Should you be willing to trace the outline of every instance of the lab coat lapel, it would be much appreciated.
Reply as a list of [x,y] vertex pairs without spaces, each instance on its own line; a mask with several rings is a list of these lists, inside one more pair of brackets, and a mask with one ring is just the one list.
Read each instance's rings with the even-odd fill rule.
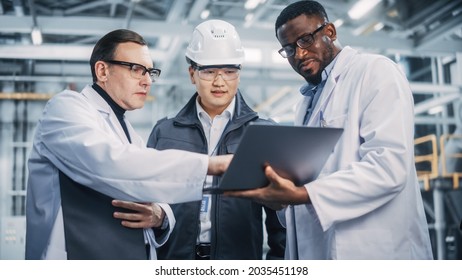
[[317,104],[308,123],[308,126],[319,126],[320,122],[320,111],[325,110],[328,104],[327,103],[333,98],[334,90],[336,86],[338,79],[341,73],[346,69],[348,65],[352,60],[353,55],[358,52],[347,46],[339,53],[336,62],[328,77],[325,85],[320,97],[320,99]]
[[[104,115],[107,115],[108,120],[109,118],[108,124],[117,135],[120,140],[125,144],[128,144],[129,142],[122,127],[119,122],[115,114],[108,103],[90,86],[86,86],[82,91],[83,95],[90,100],[90,102],[94,104],[97,110]],[[129,132],[131,136],[134,133]]]
[[320,113],[321,109],[324,110],[327,104],[325,104],[329,101],[335,87],[336,83],[335,79],[332,78],[332,75],[329,75],[328,80],[327,80],[320,97],[320,99],[316,105],[312,114],[308,122],[308,126],[319,126],[320,122]]
[[[132,143],[130,143],[136,145],[139,147],[144,147],[146,146],[142,138],[138,136],[138,135],[134,129],[129,121],[124,116],[124,120],[126,124],[128,131],[129,134],[131,138]],[[124,136],[126,139],[125,135],[124,133]]]
[[300,126],[303,125],[303,122],[306,111],[306,109],[312,97],[306,96],[302,96],[302,99],[297,103],[295,113],[294,125]]

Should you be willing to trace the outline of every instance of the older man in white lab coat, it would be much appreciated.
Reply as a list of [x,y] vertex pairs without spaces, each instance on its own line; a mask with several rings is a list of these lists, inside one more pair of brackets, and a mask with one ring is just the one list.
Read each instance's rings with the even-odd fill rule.
[[[152,227],[159,228],[159,236],[155,235],[152,228],[130,228],[122,226],[119,220],[113,217],[113,212],[123,210],[112,206],[113,199],[141,202],[153,202],[176,203],[201,199],[203,183],[206,173],[217,174],[223,171],[229,159],[220,162],[218,157],[209,160],[207,156],[175,150],[158,151],[146,148],[141,138],[133,129],[124,116],[125,111],[142,108],[153,82],[161,72],[155,69],[144,38],[132,31],[120,29],[109,33],[99,40],[93,51],[90,61],[94,81],[93,85],[85,87],[82,92],[65,91],[54,96],[47,104],[37,126],[31,155],[28,163],[29,171],[27,198],[26,259],[156,259],[155,248],[165,242],[175,221],[168,205],[153,205],[157,212],[152,219]],[[142,213],[133,213],[132,217],[124,217],[135,222],[143,217]]]
[[299,125],[336,127],[345,129],[342,136],[317,179],[299,188],[291,182],[277,175],[270,166],[265,171],[271,183],[269,187],[230,195],[255,198],[268,203],[292,204],[281,212],[287,228],[286,259],[432,259],[432,253],[427,225],[415,169],[413,138],[414,134],[412,93],[406,78],[395,63],[383,56],[362,54],[349,47],[342,48],[338,42],[335,26],[329,22],[323,7],[315,1],[300,1],[290,5],[282,11],[276,23],[276,33],[282,47],[280,53],[308,83],[301,90],[304,96],[297,108],[295,124]]

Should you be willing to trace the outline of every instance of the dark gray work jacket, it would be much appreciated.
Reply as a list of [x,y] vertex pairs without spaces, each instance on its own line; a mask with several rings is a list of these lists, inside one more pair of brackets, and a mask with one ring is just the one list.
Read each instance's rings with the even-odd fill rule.
[[[285,246],[285,230],[280,224],[274,211],[250,200],[212,195],[211,216],[212,223],[211,236],[211,259],[234,259],[238,260],[253,259],[262,259],[263,253],[263,227],[262,208],[266,213],[266,226],[268,237],[269,252],[265,255],[267,259],[283,259]],[[151,134],[148,141],[148,146],[159,150],[170,149],[177,149],[206,154],[208,150],[207,140],[198,116],[195,103],[197,96],[197,92],[174,118],[165,118],[158,121]],[[176,225],[167,243],[157,250],[158,259],[195,259],[195,251],[196,241],[199,234],[199,220],[201,201],[191,202],[171,205],[176,219]],[[271,121],[262,119],[245,103],[239,91],[236,96],[236,104],[233,118],[224,130],[217,148],[217,155],[234,154],[246,126],[252,122],[268,124],[275,124]],[[214,183],[220,178],[215,176]]]

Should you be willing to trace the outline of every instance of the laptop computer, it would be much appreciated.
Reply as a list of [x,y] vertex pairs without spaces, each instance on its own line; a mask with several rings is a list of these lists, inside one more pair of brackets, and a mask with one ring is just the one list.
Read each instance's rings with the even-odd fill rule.
[[269,182],[264,173],[264,167],[266,163],[270,164],[280,176],[290,179],[297,185],[303,185],[315,179],[319,174],[327,159],[334,149],[335,145],[343,132],[343,128],[329,128],[296,126],[251,124],[247,127],[227,171],[221,176],[218,186],[204,189],[204,193],[223,193],[224,191],[253,189],[267,186]]

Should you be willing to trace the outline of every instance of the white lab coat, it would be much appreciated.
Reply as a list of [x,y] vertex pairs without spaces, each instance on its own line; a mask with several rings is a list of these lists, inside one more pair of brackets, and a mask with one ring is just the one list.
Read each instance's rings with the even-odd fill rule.
[[[208,166],[208,156],[204,155],[174,150],[159,151],[146,147],[142,139],[134,130],[128,121],[125,121],[133,144],[130,144],[116,116],[108,104],[91,86],[86,86],[82,92],[64,91],[53,97],[47,104],[37,126],[33,146],[28,165],[29,170],[26,217],[27,222],[26,239],[26,259],[39,259],[51,254],[53,258],[66,258],[63,241],[64,230],[62,220],[58,170],[60,170],[76,182],[116,199],[132,201],[175,203],[202,199],[202,189]],[[157,243],[151,230],[145,230],[145,237],[152,247],[151,256],[155,258],[155,248],[162,244]],[[163,205],[172,224],[175,220],[169,206]],[[53,229],[53,238],[50,237]]]
[[[428,230],[415,169],[413,140],[414,138],[413,105],[412,93],[405,77],[396,64],[386,57],[368,54],[361,54],[349,47],[345,47],[340,53],[307,126],[320,126],[320,116],[323,115],[328,127],[344,128],[343,134],[317,180],[305,185],[311,200],[310,204],[292,206],[285,210],[285,221],[287,228],[286,259],[432,259],[432,254]],[[297,108],[295,124],[301,126],[307,100],[304,96]]]

